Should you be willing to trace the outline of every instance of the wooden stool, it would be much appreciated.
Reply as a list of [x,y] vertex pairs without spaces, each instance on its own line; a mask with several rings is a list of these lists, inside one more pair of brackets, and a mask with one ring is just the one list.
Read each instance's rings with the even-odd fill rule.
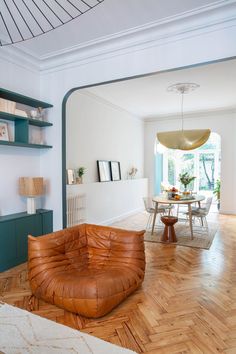
[[177,240],[175,232],[174,225],[178,220],[178,218],[174,216],[163,216],[162,215],[161,220],[165,225],[164,231],[161,238],[161,241],[167,242],[177,242]]

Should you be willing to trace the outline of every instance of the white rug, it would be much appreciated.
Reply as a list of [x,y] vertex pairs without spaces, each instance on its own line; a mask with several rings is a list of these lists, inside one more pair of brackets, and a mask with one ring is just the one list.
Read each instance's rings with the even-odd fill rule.
[[134,352],[130,350],[121,348],[92,336],[40,317],[15,307],[6,304],[0,303],[0,353],[9,354],[134,354]]

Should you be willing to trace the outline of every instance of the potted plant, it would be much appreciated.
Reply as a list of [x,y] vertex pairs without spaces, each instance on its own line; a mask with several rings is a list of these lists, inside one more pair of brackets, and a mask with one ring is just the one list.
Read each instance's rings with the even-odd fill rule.
[[220,207],[220,194],[221,182],[218,178],[215,184],[215,187],[213,191],[213,193],[216,197],[217,201],[217,207],[219,211]]
[[77,170],[77,176],[76,181],[78,184],[82,184],[83,182],[83,176],[85,173],[85,167],[79,167]]
[[197,177],[193,176],[190,176],[188,172],[186,172],[179,175],[179,180],[184,186],[184,191],[187,192],[187,186]]

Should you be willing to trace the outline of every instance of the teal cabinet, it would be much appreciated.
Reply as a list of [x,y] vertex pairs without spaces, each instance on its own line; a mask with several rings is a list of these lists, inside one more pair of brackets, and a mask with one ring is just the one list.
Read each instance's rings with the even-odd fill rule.
[[42,234],[47,234],[52,232],[53,218],[53,213],[51,212],[47,212],[49,213],[44,213],[44,215],[42,219]]
[[0,272],[8,269],[24,262],[27,261],[28,255],[28,235],[30,234],[33,236],[38,236],[49,233],[53,231],[53,213],[51,210],[39,209],[36,214],[19,213],[0,217]]
[[2,264],[5,265],[6,269],[8,268],[10,264],[14,263],[14,261],[17,257],[16,245],[15,228],[15,224],[10,221],[6,221],[1,223],[0,230],[0,271],[2,267]]
[[29,234],[31,234],[34,236],[38,236],[42,234],[43,234],[43,229],[42,225],[43,223],[42,219],[41,214],[34,214],[36,215],[31,215],[28,217],[23,218],[15,220],[15,229],[16,243],[17,255],[19,259],[23,259],[23,260],[27,259],[28,245],[27,247],[28,241],[27,239]]

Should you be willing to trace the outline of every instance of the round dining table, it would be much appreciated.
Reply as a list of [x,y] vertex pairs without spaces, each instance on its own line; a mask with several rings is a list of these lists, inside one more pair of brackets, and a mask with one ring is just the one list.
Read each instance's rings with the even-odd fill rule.
[[[192,204],[197,203],[200,208],[201,204],[199,203],[205,199],[205,196],[201,195],[196,195],[191,198],[182,199],[176,200],[178,199],[169,199],[163,195],[159,195],[152,198],[152,202],[153,201],[155,205],[155,209],[153,218],[152,231],[152,235],[153,235],[156,219],[156,218],[158,211],[158,205],[161,204],[166,204],[170,205],[174,204],[181,205],[187,205],[188,207],[189,224],[190,228],[191,235],[191,239],[193,239],[193,235],[192,216]],[[169,208],[169,212],[170,214],[170,210]]]

